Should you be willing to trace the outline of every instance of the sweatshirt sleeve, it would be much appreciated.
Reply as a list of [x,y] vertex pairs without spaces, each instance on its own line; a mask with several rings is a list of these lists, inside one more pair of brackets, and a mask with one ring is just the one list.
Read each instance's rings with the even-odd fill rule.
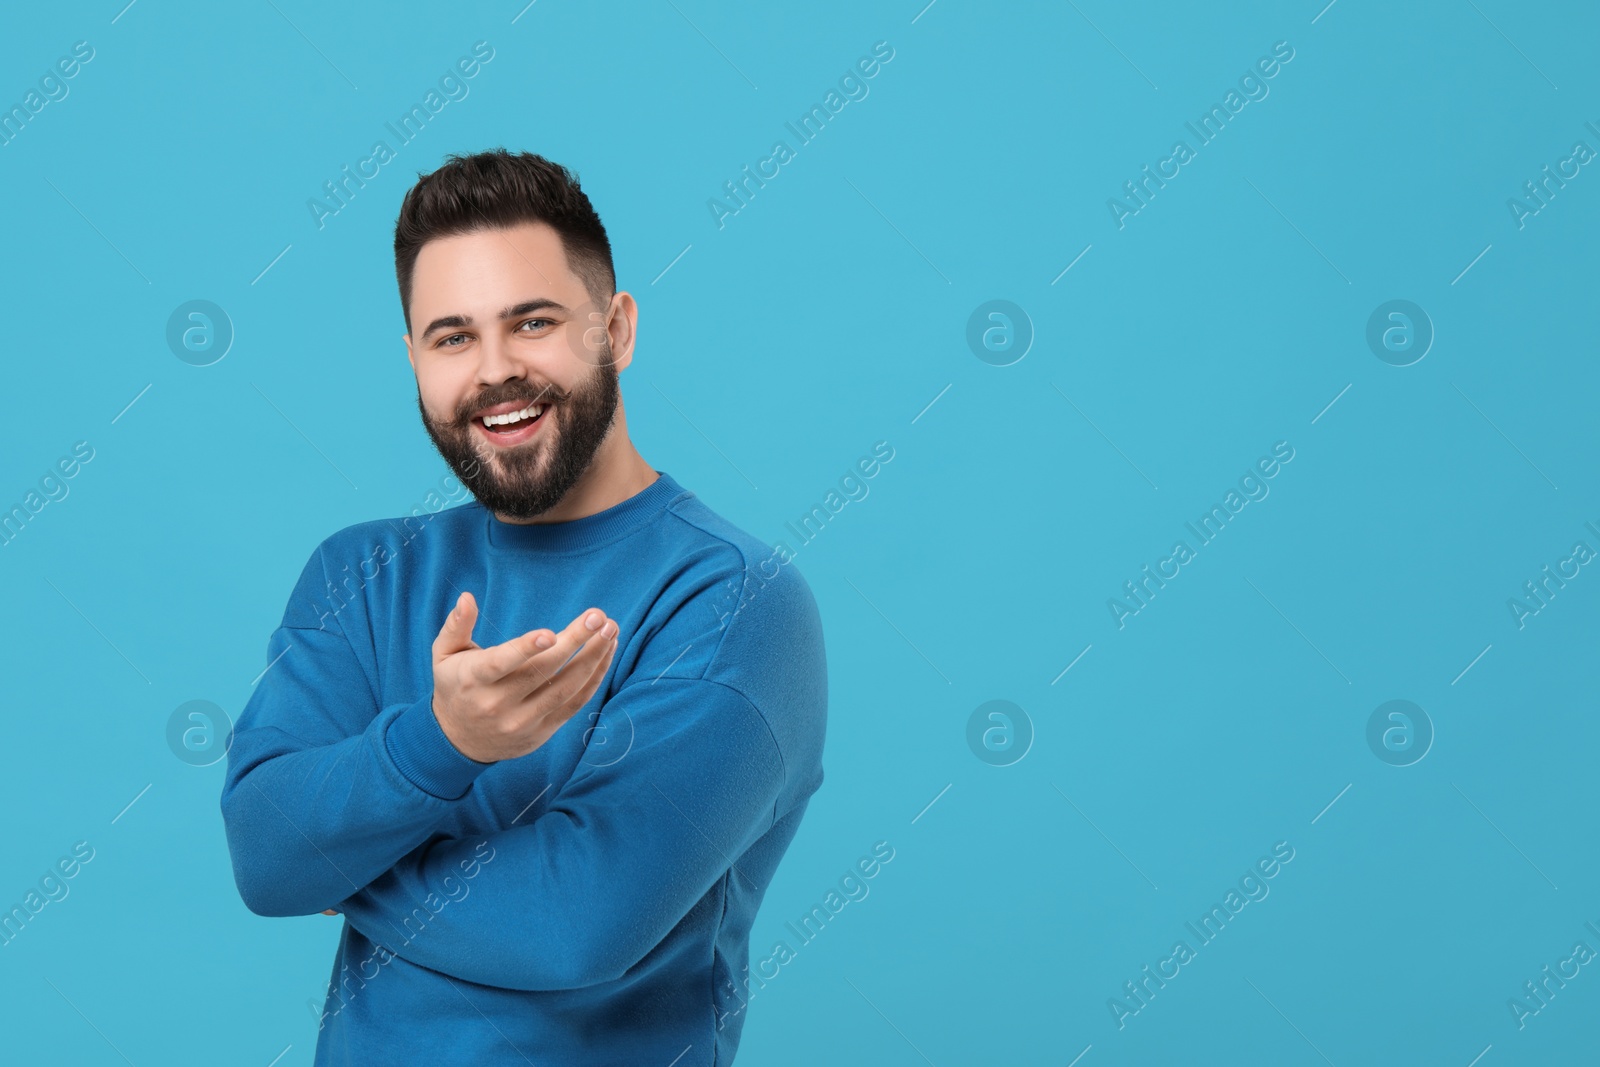
[[531,823],[484,835],[429,841],[337,906],[359,932],[408,961],[472,982],[519,990],[571,989],[616,980],[654,948],[730,868],[737,879],[736,859],[774,823],[785,780],[784,762],[764,715],[738,691],[706,679],[662,678],[626,685],[602,707],[607,738],[633,738],[625,756],[603,767],[583,762],[575,776]]
[[424,841],[490,764],[476,762],[455,749],[432,714],[432,692],[381,707],[347,637],[336,622],[319,628],[300,624],[307,588],[320,588],[320,552],[309,563],[281,624],[268,639],[268,666],[235,725],[221,798],[221,811],[236,882],[244,903],[255,913],[268,916],[310,915],[331,907],[364,886]]

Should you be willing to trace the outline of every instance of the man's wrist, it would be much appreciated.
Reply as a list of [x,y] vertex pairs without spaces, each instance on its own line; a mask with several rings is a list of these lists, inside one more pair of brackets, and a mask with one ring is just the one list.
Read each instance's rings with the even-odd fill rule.
[[430,699],[429,707],[438,725],[440,731],[456,751],[463,756],[476,762],[494,762],[479,760],[467,753],[465,749],[458,739],[459,735],[451,719],[439,711],[437,692]]

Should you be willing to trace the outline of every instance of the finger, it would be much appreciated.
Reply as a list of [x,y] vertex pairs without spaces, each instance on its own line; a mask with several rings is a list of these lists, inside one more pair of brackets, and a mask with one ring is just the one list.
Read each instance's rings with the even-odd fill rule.
[[[585,655],[592,648],[602,648],[598,661],[574,656],[549,686],[539,688],[524,699],[524,703],[516,712],[525,729],[531,728],[534,732],[523,736],[536,748],[546,743],[554,733],[566,726],[590,700],[607,675],[618,643],[616,634],[610,631],[613,624],[608,623],[602,632],[610,632],[609,636],[594,635],[585,647]],[[579,685],[576,681],[585,666],[593,663],[588,678]]]
[[618,623],[609,620],[596,635],[566,663],[554,678],[534,686],[528,695],[541,697],[554,706],[574,711],[593,694],[603,677],[617,646]]
[[333,909],[327,909],[322,912],[322,914],[329,915],[335,915],[339,914],[337,910]]
[[[541,687],[559,684],[560,692],[565,693],[586,680],[596,660],[606,654],[607,648],[614,640],[619,628],[617,621],[606,619],[597,631],[590,633],[585,620],[584,643],[559,662],[552,660],[530,664],[529,668],[515,673],[525,682],[526,691],[530,696]],[[557,655],[562,649],[559,645],[549,651]]]
[[[486,650],[491,654],[483,658],[480,677],[486,683],[509,677],[514,674],[527,674],[536,679],[543,680],[553,677],[565,661],[606,622],[605,614],[596,607],[581,613],[558,634],[552,634],[547,630],[522,635]],[[550,638],[548,647],[540,648],[540,637]]]
[[[548,628],[530,631],[485,650],[485,655],[477,658],[470,668],[473,677],[481,684],[489,685],[498,682],[519,669],[525,667],[544,650],[554,646],[558,636]],[[544,667],[545,673],[553,672],[560,664]]]
[[619,636],[614,632],[601,654],[597,657],[588,677],[578,691],[568,696],[569,706],[575,711],[588,703],[604,681],[619,645]]
[[478,613],[476,602],[469,592],[463,592],[447,617],[433,644],[433,661],[436,665],[447,656],[479,647],[472,640],[472,632]]

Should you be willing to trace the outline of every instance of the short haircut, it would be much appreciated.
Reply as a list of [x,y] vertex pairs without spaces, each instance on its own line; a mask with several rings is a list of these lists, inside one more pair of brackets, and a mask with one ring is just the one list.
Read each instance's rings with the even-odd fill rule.
[[399,293],[408,331],[413,273],[419,251],[428,240],[531,222],[547,223],[560,237],[570,268],[583,282],[591,300],[604,307],[615,292],[615,274],[610,243],[603,224],[571,170],[530,152],[513,154],[502,148],[470,155],[452,155],[434,172],[422,175],[405,196],[397,219],[394,246]]

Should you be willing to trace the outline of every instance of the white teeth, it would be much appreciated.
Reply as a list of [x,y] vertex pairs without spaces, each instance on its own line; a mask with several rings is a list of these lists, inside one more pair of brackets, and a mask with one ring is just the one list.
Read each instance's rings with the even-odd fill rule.
[[485,416],[481,418],[481,422],[487,427],[508,424],[523,419],[536,417],[545,409],[543,404],[533,404],[521,410],[500,415]]

